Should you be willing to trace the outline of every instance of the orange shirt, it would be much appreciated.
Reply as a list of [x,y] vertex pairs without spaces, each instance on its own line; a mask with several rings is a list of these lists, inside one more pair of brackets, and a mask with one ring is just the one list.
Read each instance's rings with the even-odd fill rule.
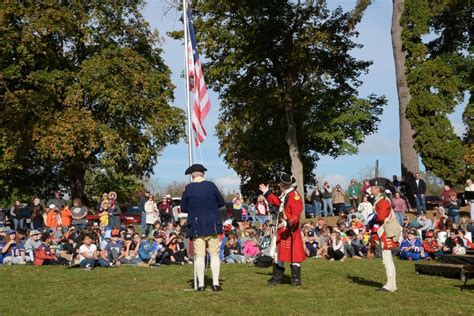
[[57,228],[59,215],[57,212],[50,210],[47,212],[46,221],[46,225],[47,227],[56,229]]
[[61,211],[61,215],[62,225],[63,227],[67,227],[71,226],[72,220],[72,215],[70,210],[67,206]]

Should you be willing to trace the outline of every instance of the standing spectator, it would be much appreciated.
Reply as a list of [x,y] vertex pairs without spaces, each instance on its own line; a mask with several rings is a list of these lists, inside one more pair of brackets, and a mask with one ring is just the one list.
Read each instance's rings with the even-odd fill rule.
[[401,226],[403,223],[403,219],[407,210],[407,204],[405,199],[400,196],[400,192],[395,192],[395,196],[392,199],[392,206],[398,222]]
[[455,192],[449,185],[445,184],[443,190],[443,191],[441,195],[443,206],[444,207],[448,207],[450,203],[450,198],[451,192]]
[[[326,180],[323,185],[323,190],[322,194],[323,202],[323,212],[325,217],[330,216],[334,216],[332,198],[332,188]],[[328,211],[329,209],[329,213],[328,215]]]
[[370,194],[371,185],[368,179],[364,179],[363,182],[362,188],[361,190],[363,195],[367,196],[369,197],[371,193]]
[[159,204],[158,207],[161,221],[164,225],[172,221],[172,200],[170,195],[166,195]]
[[0,250],[3,256],[3,264],[20,264],[18,265],[26,264],[26,257],[23,243],[21,241],[17,241],[17,236],[16,232],[12,230],[6,231],[7,242],[0,244]]
[[109,227],[119,229],[121,225],[121,217],[120,219],[121,210],[119,205],[117,201],[117,196],[116,192],[112,191],[111,191],[108,196],[109,196]]
[[44,215],[43,217],[44,209],[42,205],[41,206],[41,201],[38,196],[33,198],[33,203],[31,221],[32,230],[39,230],[39,231],[43,230],[44,226]]
[[373,206],[368,200],[368,196],[363,194],[362,201],[359,205],[358,210],[362,215],[364,219],[364,223],[367,224],[367,220],[369,215],[372,213],[373,213]]
[[395,194],[395,192],[401,192],[401,183],[398,179],[396,175],[393,175],[392,180],[392,187],[394,191],[391,193]]
[[55,197],[49,200],[47,204],[45,205],[49,205],[54,204],[58,210],[59,209],[67,204],[66,203],[65,199],[64,201],[63,195],[61,191],[56,191],[55,193]]
[[234,225],[234,227],[237,223],[241,229],[243,229],[242,228],[241,224],[243,220],[242,213],[242,198],[240,194],[241,193],[236,192],[232,201],[232,206]]
[[331,235],[331,242],[329,247],[328,248],[327,253],[330,259],[330,261],[344,261],[345,254],[344,253],[344,245],[342,240],[341,239],[341,234],[338,232],[333,232]]
[[73,206],[71,210],[72,220],[72,225],[75,226],[76,230],[79,231],[83,229],[85,227],[86,223],[86,218],[88,210],[82,203],[81,199],[76,197],[73,201]]
[[80,266],[89,271],[93,269],[96,264],[101,265],[99,266],[106,267],[111,266],[111,264],[107,259],[101,258],[96,246],[93,242],[93,237],[87,233],[83,239],[83,244],[79,248],[79,252]]
[[269,207],[268,203],[263,195],[259,195],[255,206],[256,212],[256,218],[260,225],[260,227],[267,221],[268,217],[267,215],[269,211]]
[[141,194],[140,195],[140,199],[138,205],[139,211],[140,209],[141,219],[141,231],[144,232],[146,227],[146,218],[145,205],[148,201],[150,195],[151,195],[150,191],[147,190],[145,193]]
[[461,199],[458,199],[457,196],[456,192],[451,192],[449,202],[447,208],[447,212],[449,220],[450,219],[454,222],[459,225],[460,221],[460,217]]
[[[469,198],[471,199],[466,199],[466,203],[469,205],[470,209],[470,215],[471,221],[473,221],[474,223],[474,198]],[[474,184],[472,180],[470,179],[469,178],[466,182],[465,194],[466,196],[466,192],[470,192],[471,196],[472,196],[473,193],[471,192],[474,192]]]
[[69,228],[72,224],[72,215],[71,210],[70,210],[68,205],[67,204],[63,206],[60,212],[61,219],[61,223],[64,232],[68,231]]
[[342,213],[344,213],[345,199],[345,192],[344,192],[339,184],[337,184],[335,190],[333,190],[332,195],[332,201],[335,208],[336,214],[335,213],[336,216]]
[[109,202],[108,200],[102,202],[100,207],[99,214],[100,227],[103,229],[104,229],[107,227],[109,227]]
[[144,207],[146,215],[146,229],[144,233],[148,238],[150,232],[154,225],[159,219],[159,213],[158,208],[154,200],[153,195],[149,194],[151,195],[148,195],[148,200],[145,204]]
[[51,204],[46,211],[46,226],[50,229],[55,232],[56,231],[58,226],[61,222],[61,218],[59,213],[55,204]]
[[425,197],[426,189],[426,185],[424,180],[420,178],[419,172],[415,173],[415,178],[413,182],[412,183],[412,188],[413,196],[415,197],[416,201],[417,211],[417,215],[419,215],[423,212],[427,213],[426,212],[426,204]]
[[13,220],[14,230],[23,229],[24,225],[24,220],[22,216],[22,208],[21,203],[18,199],[11,208],[10,211],[10,215]]
[[319,217],[321,216],[322,198],[322,194],[318,184],[313,188],[313,191],[311,195],[311,201],[312,201],[315,213],[315,216]]
[[356,209],[358,208],[360,195],[360,188],[356,180],[354,179],[352,179],[350,184],[348,188],[348,191],[349,201],[351,205],[352,206]]

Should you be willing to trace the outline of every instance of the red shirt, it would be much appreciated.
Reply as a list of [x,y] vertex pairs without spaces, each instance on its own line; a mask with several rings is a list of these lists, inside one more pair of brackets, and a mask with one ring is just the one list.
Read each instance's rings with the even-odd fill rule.
[[47,244],[43,243],[42,243],[36,251],[35,254],[34,265],[39,266],[43,265],[44,261],[48,259],[51,260],[55,259],[55,256],[51,254],[51,250],[49,246]]

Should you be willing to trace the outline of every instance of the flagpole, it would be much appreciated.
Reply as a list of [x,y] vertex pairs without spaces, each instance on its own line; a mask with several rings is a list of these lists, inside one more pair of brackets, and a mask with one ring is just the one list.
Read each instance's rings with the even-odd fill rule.
[[188,163],[190,167],[193,164],[192,149],[193,144],[192,139],[191,116],[191,109],[189,93],[190,82],[189,81],[189,67],[188,63],[189,59],[188,53],[189,45],[188,36],[189,38],[188,31],[188,26],[187,5],[187,1],[183,0],[183,6],[184,28],[184,33],[185,55],[185,76],[186,84],[185,93],[187,113],[187,121],[188,155]]

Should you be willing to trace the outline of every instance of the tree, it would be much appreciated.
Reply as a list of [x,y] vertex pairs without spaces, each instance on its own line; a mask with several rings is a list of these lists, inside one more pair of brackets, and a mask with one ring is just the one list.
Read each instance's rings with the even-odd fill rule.
[[[473,175],[472,167],[474,152],[473,140],[474,116],[474,60],[473,56],[474,50],[473,40],[474,34],[474,10],[469,1],[454,1],[450,0],[440,1],[415,0],[406,2],[401,22],[403,28],[402,37],[403,45],[407,52],[406,65],[407,80],[412,97],[405,112],[415,132],[415,149],[420,153],[425,168],[450,185],[464,182],[465,178]],[[454,113],[456,106],[467,103],[463,112],[463,121],[467,129],[462,137],[455,134],[447,114]]]
[[184,132],[184,116],[182,110],[171,106],[173,86],[170,79],[170,70],[162,61],[158,32],[152,32],[140,12],[144,1],[15,1],[3,3],[0,9],[0,118],[0,171],[2,175],[1,194],[6,194],[16,187],[25,192],[49,190],[51,186],[70,189],[73,197],[83,196],[85,173],[99,169],[112,168],[126,175],[142,176],[150,173],[160,152],[167,144],[178,142]]
[[204,66],[207,82],[219,93],[221,108],[217,130],[221,153],[226,161],[237,173],[241,179],[243,195],[255,195],[259,182],[273,178],[276,171],[289,170],[296,176],[299,190],[303,191],[304,184],[314,183],[313,171],[320,154],[335,156],[356,152],[358,144],[377,129],[377,123],[386,99],[372,95],[364,99],[358,97],[357,89],[360,85],[359,75],[367,72],[370,62],[358,60],[349,55],[350,50],[361,47],[350,39],[357,34],[351,28],[354,22],[352,12],[344,12],[340,7],[331,12],[324,1],[276,1],[272,0],[252,1],[225,1],[210,0],[194,2],[195,24],[201,49],[207,58]]
[[392,44],[395,63],[396,79],[397,90],[399,102],[399,120],[400,146],[401,172],[402,178],[409,182],[414,178],[414,174],[419,171],[419,159],[418,154],[415,150],[414,145],[414,132],[409,120],[406,116],[406,109],[411,97],[407,82],[405,62],[406,54],[402,46],[402,27],[400,24],[400,19],[402,15],[404,6],[404,0],[393,0],[393,7],[391,31]]

